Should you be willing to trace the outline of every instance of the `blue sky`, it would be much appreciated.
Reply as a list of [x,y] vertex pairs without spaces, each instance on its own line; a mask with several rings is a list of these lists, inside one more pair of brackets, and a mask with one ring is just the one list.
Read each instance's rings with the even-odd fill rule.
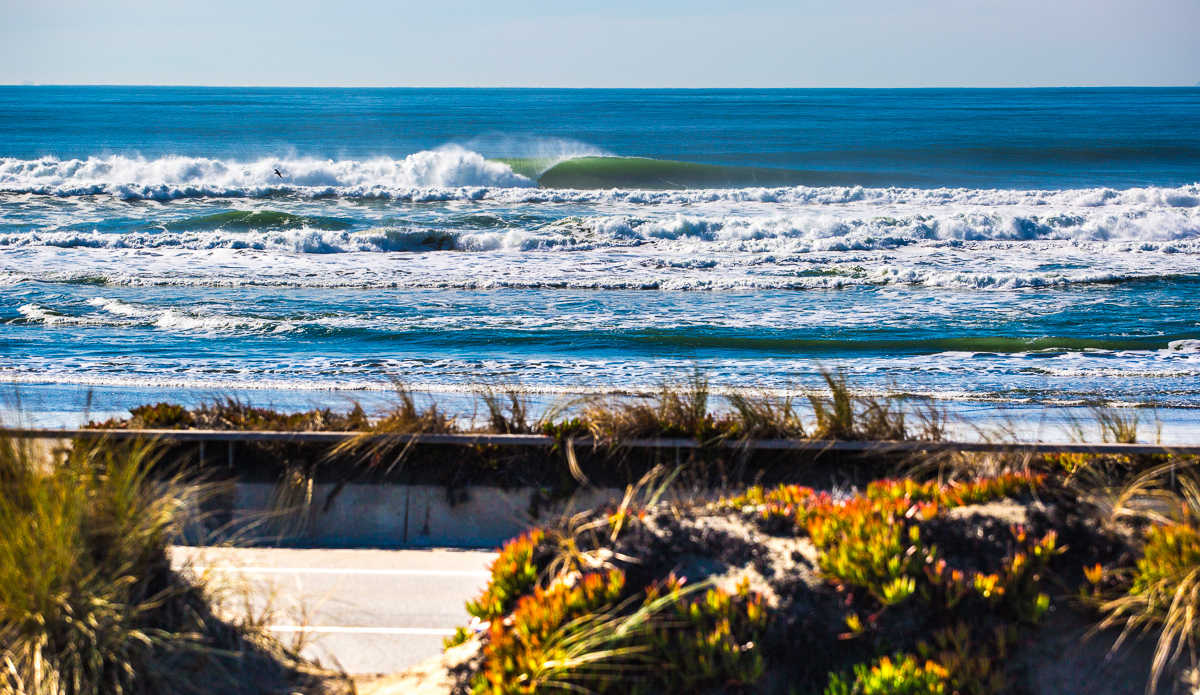
[[739,2],[688,0],[585,2],[574,0],[447,0],[427,2],[364,0],[352,3],[271,0],[130,2],[66,0],[0,0],[0,84],[156,84],[321,86],[702,87],[825,87],[1194,85],[1200,78],[1200,0],[743,0]]

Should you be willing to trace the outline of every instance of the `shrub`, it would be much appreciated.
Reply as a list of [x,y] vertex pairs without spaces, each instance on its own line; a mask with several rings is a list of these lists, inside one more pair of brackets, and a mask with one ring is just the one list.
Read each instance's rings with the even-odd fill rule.
[[932,643],[918,644],[918,651],[921,656],[938,664],[947,671],[949,691],[962,695],[997,695],[1005,690],[1005,682],[1003,665],[1011,645],[1015,644],[1019,635],[1013,627],[997,627],[986,640],[980,641],[973,638],[969,627],[961,622],[953,627],[940,630],[935,634]]
[[559,675],[555,665],[566,656],[562,641],[563,632],[581,625],[575,621],[616,603],[625,587],[624,573],[614,570],[606,573],[595,573],[584,576],[572,585],[562,582],[554,584],[548,589],[534,587],[532,594],[519,598],[510,618],[503,621],[493,620],[488,633],[489,639],[484,649],[484,666],[476,680],[474,692],[500,695],[536,693],[550,677]]
[[208,495],[206,488],[148,476],[159,452],[146,444],[126,443],[116,448],[101,440],[74,447],[69,456],[46,459],[34,455],[27,443],[0,437],[0,692],[22,695],[113,695],[157,693],[276,691],[289,692],[338,691],[336,679],[322,682],[329,673],[300,662],[296,652],[282,647],[255,616],[229,613],[222,619],[203,580],[183,576],[172,569],[167,547],[180,530],[183,509]]
[[537,582],[539,569],[534,559],[535,552],[545,538],[545,531],[535,529],[505,543],[499,555],[491,566],[491,580],[477,601],[468,602],[466,607],[469,614],[482,620],[491,621],[502,617],[511,612],[518,599],[532,589]]
[[[765,667],[759,645],[767,626],[767,614],[762,598],[750,590],[748,581],[743,580],[732,593],[711,587],[700,597],[675,600],[666,618],[668,624],[655,630],[651,637],[651,657],[661,660],[662,670],[656,669],[657,677],[644,685],[645,693],[668,692],[689,693],[696,692],[705,684],[722,683],[734,685],[754,684],[763,674]],[[663,588],[651,587],[646,600],[653,601],[662,593],[668,596],[680,596],[682,584],[672,576]]]
[[145,405],[131,409],[133,428],[160,429],[183,429],[192,425],[193,419],[187,409],[180,405],[161,402],[154,405]]
[[705,686],[724,684],[754,684],[762,675],[764,666],[758,643],[766,628],[767,616],[761,598],[743,582],[733,593],[705,586],[685,588],[674,576],[640,596],[626,596],[626,576],[619,569],[582,575],[567,575],[546,589],[535,587],[530,595],[522,597],[509,618],[491,623],[484,651],[484,667],[475,682],[475,693],[528,695],[552,688],[581,692],[692,693]]
[[897,654],[892,657],[882,657],[871,664],[860,664],[855,666],[853,679],[849,679],[839,674],[832,674],[824,695],[941,695],[947,692],[949,671],[932,661],[926,661],[923,665],[913,655]]
[[472,633],[467,627],[457,626],[455,630],[454,634],[443,638],[443,648],[447,650],[465,643],[470,640]]
[[932,642],[918,645],[919,656],[899,653],[890,657],[884,656],[869,664],[858,664],[853,667],[853,677],[831,672],[825,695],[995,695],[1004,690],[1005,682],[1001,665],[1015,636],[1010,630],[998,629],[986,645],[979,645],[972,640],[970,628],[960,623],[954,627],[938,631]]

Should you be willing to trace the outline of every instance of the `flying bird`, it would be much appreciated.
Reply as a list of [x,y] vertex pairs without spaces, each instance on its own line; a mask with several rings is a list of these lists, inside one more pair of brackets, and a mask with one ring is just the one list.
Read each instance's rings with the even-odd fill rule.
[[275,167],[274,172],[278,177],[282,179],[283,177],[281,173],[277,167],[276,169]]

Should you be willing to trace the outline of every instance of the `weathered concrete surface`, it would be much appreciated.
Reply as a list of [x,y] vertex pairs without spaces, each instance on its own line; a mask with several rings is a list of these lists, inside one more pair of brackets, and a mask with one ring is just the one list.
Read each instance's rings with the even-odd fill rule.
[[396,674],[355,679],[356,695],[452,695],[458,686],[470,685],[459,680],[466,681],[469,675],[464,673],[466,665],[478,656],[480,649],[479,640],[473,640],[436,656],[431,657]]
[[323,548],[420,548],[424,547],[495,548],[542,519],[622,499],[622,490],[594,489],[580,492],[574,498],[549,505],[539,504],[539,517],[530,514],[537,488],[516,488],[474,487],[455,490],[452,503],[444,487],[419,485],[350,484],[333,494],[335,485],[314,485],[307,503],[281,499],[277,485],[262,483],[235,483],[223,494],[208,500],[195,515],[197,520],[185,538],[192,545],[215,537],[241,544]]
[[248,549],[175,547],[172,560],[177,567],[191,566],[197,574],[205,574],[223,594],[228,611],[244,614],[246,609],[265,617],[285,643],[302,636],[310,643],[302,652],[326,666],[343,668],[350,674],[393,673],[442,652],[442,639],[469,621],[464,602],[478,595],[486,584],[495,553],[451,550],[398,550]]

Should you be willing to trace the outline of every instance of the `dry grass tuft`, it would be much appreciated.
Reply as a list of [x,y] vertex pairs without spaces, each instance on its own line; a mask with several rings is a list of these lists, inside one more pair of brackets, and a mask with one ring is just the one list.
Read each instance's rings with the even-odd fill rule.
[[749,439],[795,438],[800,439],[806,437],[803,422],[795,407],[793,398],[788,396],[778,397],[741,392],[730,395],[729,400],[737,430],[741,437]]
[[87,451],[58,461],[34,461],[24,443],[6,439],[0,440],[0,648],[4,651],[0,680],[11,690],[32,693],[137,693],[145,675],[156,676],[157,653],[195,646],[193,637],[164,628],[159,613],[172,599],[165,553],[167,541],[176,530],[176,496],[151,494],[145,473],[152,454],[146,446],[135,446],[124,456],[109,455],[94,461]]
[[900,398],[888,397],[880,398],[864,396],[854,396],[848,386],[844,372],[823,371],[822,375],[832,393],[829,397],[810,395],[809,400],[816,420],[811,437],[818,440],[873,440],[900,441],[909,438],[906,423],[907,413],[903,402]]
[[424,410],[418,407],[413,392],[400,382],[394,382],[394,392],[397,400],[393,407],[382,415],[370,429],[371,434],[400,434],[404,435],[453,433],[458,430],[454,417],[439,409],[437,403],[430,403]]
[[1101,483],[1093,483],[1085,499],[1115,521],[1127,521],[1136,525],[1149,524],[1144,535],[1143,553],[1129,576],[1119,583],[1121,590],[1100,601],[1099,608],[1105,617],[1095,628],[1122,627],[1121,637],[1113,647],[1114,651],[1133,635],[1158,633],[1157,644],[1146,693],[1154,692],[1160,680],[1186,656],[1188,669],[1194,674],[1200,662],[1200,494],[1200,462],[1193,457],[1171,457],[1163,463],[1130,475],[1119,483],[1103,466],[1083,464],[1074,474],[1075,479],[1090,475]]
[[1200,636],[1200,532],[1185,523],[1151,527],[1148,533],[1144,556],[1138,561],[1128,593],[1105,602],[1100,607],[1107,617],[1097,626],[1101,629],[1123,625],[1122,636],[1114,646],[1115,651],[1129,636],[1160,630],[1151,673],[1146,692],[1153,693],[1162,676],[1186,654],[1193,670],[1197,664],[1197,646]]
[[255,431],[353,431],[368,427],[368,417],[358,403],[347,413],[338,413],[328,408],[311,410],[298,413],[283,413],[267,408],[256,407],[237,398],[229,397],[204,403],[190,411],[181,405],[162,402],[134,407],[129,418],[124,420],[111,420],[90,425],[102,429],[193,429]]
[[1089,429],[1088,424],[1092,424],[1100,437],[1100,441],[1107,443],[1126,443],[1131,444],[1139,442],[1139,429],[1142,419],[1140,412],[1135,409],[1123,409],[1093,403],[1088,409],[1090,415],[1089,422],[1079,417],[1071,416],[1067,423],[1071,431],[1072,439],[1079,442],[1089,441]]
[[636,399],[613,397],[589,399],[581,409],[579,420],[595,439],[617,444],[624,439],[637,439],[659,437],[687,437],[705,440],[719,434],[718,422],[707,410],[710,393],[708,378],[698,370],[682,385],[663,384],[656,395],[649,399]]
[[502,389],[488,387],[478,393],[488,412],[488,431],[497,434],[529,434],[538,429],[538,423],[529,423],[529,402],[527,397],[514,388]]

